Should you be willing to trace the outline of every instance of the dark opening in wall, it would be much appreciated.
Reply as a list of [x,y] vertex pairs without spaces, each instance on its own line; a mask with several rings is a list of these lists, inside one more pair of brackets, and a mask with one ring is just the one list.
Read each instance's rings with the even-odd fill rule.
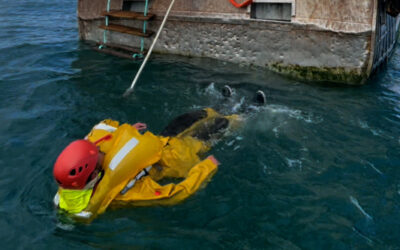
[[[122,10],[126,11],[143,12],[144,12],[145,4],[145,0],[124,0]],[[151,5],[153,0],[149,0],[149,8]]]
[[291,18],[293,14],[293,4],[287,1],[281,1],[283,2],[275,1],[268,2],[268,0],[260,0],[258,1],[254,1],[251,6],[251,18],[258,19],[270,20],[287,21],[291,21]]

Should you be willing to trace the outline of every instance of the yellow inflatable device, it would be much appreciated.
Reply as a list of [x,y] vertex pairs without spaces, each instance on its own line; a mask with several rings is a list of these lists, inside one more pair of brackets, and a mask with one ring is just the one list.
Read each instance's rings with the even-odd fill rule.
[[[94,182],[98,181],[84,190],[68,190],[60,188],[55,198],[55,203],[61,208],[79,219],[86,220],[91,220],[103,212],[110,206],[124,206],[173,205],[185,199],[196,192],[200,188],[212,177],[217,170],[217,165],[209,159],[200,160],[199,155],[210,149],[213,138],[203,131],[209,131],[210,126],[218,122],[225,130],[238,120],[238,116],[223,116],[211,109],[205,109],[199,119],[193,122],[174,136],[157,136],[149,132],[142,134],[135,128],[128,124],[119,125],[117,121],[105,120],[94,126],[91,132],[85,138],[93,143],[109,135],[110,140],[104,140],[98,145],[100,150],[104,155],[104,160],[102,165],[103,171]],[[179,183],[161,186],[156,181],[168,177],[184,179]]]

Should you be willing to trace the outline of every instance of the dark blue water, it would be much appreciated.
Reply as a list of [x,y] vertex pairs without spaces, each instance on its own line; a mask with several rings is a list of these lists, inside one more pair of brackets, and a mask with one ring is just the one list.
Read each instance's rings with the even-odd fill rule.
[[[225,248],[232,249],[400,249],[400,128],[400,48],[396,50],[386,69],[372,78],[366,86],[350,87],[298,82],[255,68],[251,68],[205,59],[185,58],[165,55],[152,57],[132,96],[125,99],[121,97],[139,67],[138,63],[94,52],[89,45],[79,42],[76,18],[76,2],[71,0],[49,1],[10,1],[0,0],[0,238],[2,249],[46,249],[97,248],[116,249],[125,248],[184,249]],[[95,123],[105,118],[111,118],[126,122],[146,121],[151,131],[157,133],[174,117],[182,113],[207,106],[217,107],[227,113],[248,109],[245,126],[218,144],[211,152],[222,162],[219,170],[207,187],[183,203],[173,207],[130,208],[108,211],[88,226],[61,221],[51,203],[57,187],[52,177],[52,164],[62,149],[72,140],[83,137]],[[269,105],[263,108],[248,106],[253,94],[259,88],[268,93]],[[226,83],[232,84],[236,90],[232,100],[224,103],[218,89]]]

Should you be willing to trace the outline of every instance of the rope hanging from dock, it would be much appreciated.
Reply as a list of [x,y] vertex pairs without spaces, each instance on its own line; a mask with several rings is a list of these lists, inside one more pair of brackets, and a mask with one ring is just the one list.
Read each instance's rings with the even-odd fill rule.
[[132,92],[134,87],[142,72],[148,60],[157,41],[166,22],[170,12],[175,2],[175,0],[172,0],[170,5],[166,13],[158,31],[155,38],[154,38],[153,42],[150,47],[147,54],[138,71],[130,87],[125,92],[123,96],[126,97]]

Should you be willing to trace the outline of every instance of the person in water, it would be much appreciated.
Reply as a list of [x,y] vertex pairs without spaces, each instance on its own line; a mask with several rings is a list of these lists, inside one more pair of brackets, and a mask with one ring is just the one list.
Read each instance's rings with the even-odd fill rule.
[[[105,120],[94,126],[90,133],[82,140],[77,140],[68,145],[58,157],[54,165],[53,174],[59,186],[54,202],[59,208],[78,218],[89,220],[104,212],[108,206],[127,206],[173,205],[191,196],[209,180],[215,173],[219,164],[215,156],[208,156],[205,160],[200,159],[218,139],[240,120],[238,115],[224,116],[209,108],[181,115],[174,120],[157,136],[148,131],[143,133],[147,126],[142,123],[120,125],[117,121]],[[159,185],[158,181],[171,178],[183,180],[176,184]]]

